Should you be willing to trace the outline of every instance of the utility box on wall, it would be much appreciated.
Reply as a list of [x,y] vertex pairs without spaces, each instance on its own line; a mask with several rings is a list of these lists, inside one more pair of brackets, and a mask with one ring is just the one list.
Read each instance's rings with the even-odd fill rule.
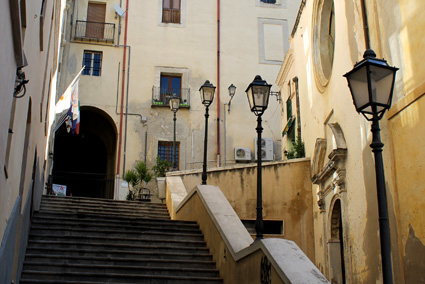
[[238,161],[251,161],[251,150],[250,148],[242,147],[236,147],[235,150],[235,160]]
[[[261,141],[261,157],[262,161],[273,161],[274,159],[274,150],[273,139],[271,138],[262,138]],[[255,153],[255,160],[258,160],[257,142],[257,138],[256,137],[254,141]]]

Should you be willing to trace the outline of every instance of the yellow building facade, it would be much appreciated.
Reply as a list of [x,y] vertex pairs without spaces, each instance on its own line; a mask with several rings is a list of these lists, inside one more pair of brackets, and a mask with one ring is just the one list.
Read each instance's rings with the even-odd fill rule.
[[[300,135],[305,147],[306,156],[311,158],[312,195],[317,202],[313,209],[315,237],[315,263],[332,283],[382,283],[382,275],[374,160],[370,145],[372,136],[370,130],[371,124],[355,111],[347,81],[343,75],[352,69],[355,63],[362,60],[365,47],[364,17],[362,13],[362,2],[366,2],[365,8],[371,47],[379,57],[387,60],[389,65],[398,67],[391,109],[386,113],[381,121],[381,136],[385,145],[383,149],[389,216],[394,283],[424,283],[424,245],[425,237],[423,224],[424,188],[422,137],[424,124],[421,115],[423,108],[424,80],[421,48],[424,41],[424,19],[419,15],[424,7],[423,1],[348,1],[316,0],[302,2],[290,39],[291,45],[276,81],[281,88],[282,98],[282,152],[292,148],[296,137]],[[292,106],[292,115],[288,116],[288,105]]]
[[[149,167],[153,166],[158,155],[168,160],[173,161],[173,115],[169,107],[169,100],[174,94],[180,98],[180,108],[176,115],[177,170],[198,169],[202,168],[205,121],[205,108],[202,104],[198,90],[207,79],[217,88],[214,101],[209,108],[208,131],[208,168],[233,164],[240,161],[235,156],[235,149],[247,148],[251,155],[242,157],[242,162],[255,162],[255,115],[250,112],[245,90],[257,73],[270,83],[274,82],[289,46],[289,32],[294,23],[299,1],[278,0],[274,1],[259,0],[247,2],[241,0],[229,2],[217,1],[120,1],[116,0],[98,1],[75,0],[69,1],[70,7],[66,13],[66,27],[61,64],[59,95],[66,89],[84,64],[87,68],[80,77],[79,94],[81,113],[81,132],[79,136],[67,134],[63,126],[57,130],[54,144],[53,183],[66,183],[77,179],[88,185],[93,180],[105,182],[100,193],[89,193],[90,187],[72,194],[124,199],[127,190],[120,181],[125,170],[132,168],[137,160],[145,161]],[[281,160],[278,87],[274,86],[275,96],[270,101],[269,109],[264,116],[264,136],[272,143],[268,161]],[[58,162],[66,158],[66,149],[82,144],[79,159],[85,162],[65,165]],[[76,172],[82,163],[84,174],[63,177],[64,172]],[[232,83],[237,87],[235,96],[231,99],[227,89]],[[90,182],[83,179],[90,174]]]

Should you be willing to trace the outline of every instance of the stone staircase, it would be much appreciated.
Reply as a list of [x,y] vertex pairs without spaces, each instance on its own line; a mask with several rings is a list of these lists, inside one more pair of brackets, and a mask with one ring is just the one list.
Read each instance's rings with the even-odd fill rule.
[[129,201],[119,201],[74,197],[43,196],[40,211],[36,213],[33,220],[20,283],[152,283],[212,283],[216,284],[222,282],[197,223],[170,220],[168,212],[164,204]]

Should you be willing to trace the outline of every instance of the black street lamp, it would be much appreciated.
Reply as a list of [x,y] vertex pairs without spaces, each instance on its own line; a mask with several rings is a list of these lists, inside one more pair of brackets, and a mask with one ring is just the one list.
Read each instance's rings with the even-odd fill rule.
[[257,75],[252,83],[248,87],[246,90],[247,95],[251,111],[257,116],[257,158],[258,156],[257,163],[257,214],[255,226],[256,232],[256,240],[264,238],[263,237],[264,224],[263,219],[262,194],[262,168],[261,145],[261,134],[263,129],[261,124],[262,120],[261,117],[264,112],[267,108],[270,94],[270,90],[272,85],[267,84],[266,80],[262,80],[261,76]]
[[353,69],[343,76],[346,77],[357,112],[361,113],[368,121],[372,121],[372,125],[371,130],[373,139],[370,145],[374,154],[375,160],[376,179],[377,189],[379,218],[381,253],[382,262],[383,280],[384,284],[393,284],[390,234],[384,172],[382,153],[383,144],[380,137],[379,121],[383,116],[386,110],[390,109],[392,98],[396,72],[398,68],[389,66],[385,60],[377,59],[374,50],[369,49],[364,52],[364,59],[355,65]]
[[202,185],[206,185],[207,177],[206,168],[207,170],[207,145],[208,123],[208,119],[209,115],[208,113],[209,107],[213,100],[216,87],[211,84],[207,79],[204,84],[199,89],[201,97],[202,104],[206,107],[205,118],[205,127],[204,148],[203,166],[202,179]]
[[173,147],[173,171],[176,171],[177,169],[177,165],[176,146],[176,114],[179,108],[180,102],[180,98],[177,96],[173,96],[170,100],[169,102],[170,108],[173,111],[174,115],[173,119],[174,123],[174,128]]

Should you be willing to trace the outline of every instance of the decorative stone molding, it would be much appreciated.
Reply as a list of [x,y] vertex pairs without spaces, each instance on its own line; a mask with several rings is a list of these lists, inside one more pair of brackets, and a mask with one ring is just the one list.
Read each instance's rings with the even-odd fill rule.
[[326,139],[318,138],[316,141],[315,148],[313,156],[312,173],[312,180],[315,180],[317,175],[319,174],[323,167],[326,150],[327,141]]
[[328,42],[328,35],[330,27],[330,23],[329,18],[332,10],[333,0],[315,0],[313,6],[313,14],[312,27],[313,33],[312,37],[313,45],[313,70],[317,89],[322,93],[325,91],[331,75],[333,62],[328,58],[330,52]]
[[[317,184],[321,187],[318,193],[318,205],[320,209],[320,212],[326,212],[325,199],[332,191],[338,194],[346,191],[345,184],[346,171],[345,168],[345,162],[347,154],[346,142],[341,128],[338,123],[330,123],[328,124],[332,131],[336,142],[336,148],[332,150],[328,156],[329,160],[324,166],[324,158],[326,153],[327,139],[317,139],[313,158],[312,175],[312,180],[313,184]],[[332,179],[325,188],[324,185],[331,177]]]

